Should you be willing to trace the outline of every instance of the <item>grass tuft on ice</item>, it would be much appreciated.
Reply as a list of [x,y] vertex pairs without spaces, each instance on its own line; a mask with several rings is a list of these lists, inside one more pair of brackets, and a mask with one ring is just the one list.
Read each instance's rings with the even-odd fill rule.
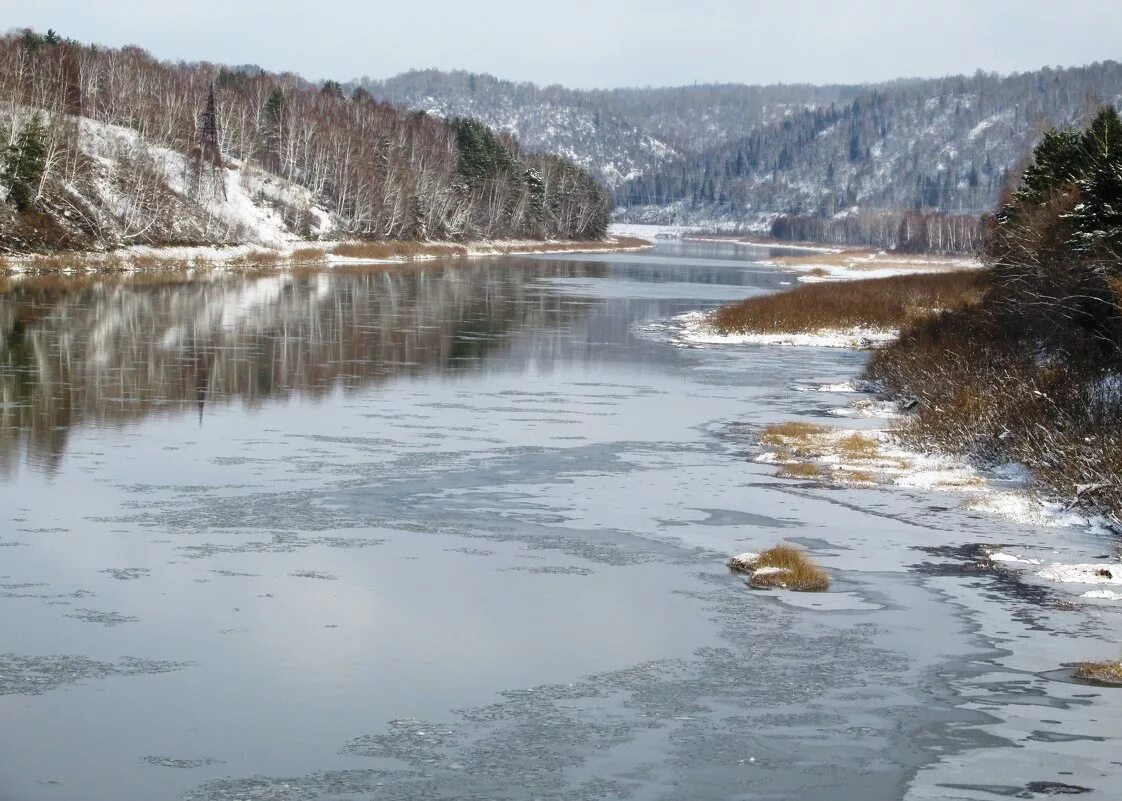
[[758,554],[748,553],[733,557],[728,563],[732,569],[749,574],[749,586],[759,589],[777,588],[798,591],[825,591],[829,586],[829,576],[824,570],[812,562],[802,549],[788,545],[777,545]]
[[1102,662],[1085,662],[1077,665],[1074,675],[1079,679],[1115,685],[1122,686],[1122,662],[1116,661],[1104,661]]

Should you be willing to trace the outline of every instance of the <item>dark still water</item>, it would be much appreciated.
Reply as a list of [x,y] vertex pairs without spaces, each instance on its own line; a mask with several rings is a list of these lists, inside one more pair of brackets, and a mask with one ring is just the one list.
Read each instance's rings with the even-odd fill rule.
[[[784,480],[750,460],[754,427],[783,418],[821,419],[846,398],[806,389],[855,375],[865,356],[847,351],[745,347],[679,348],[647,324],[789,284],[794,279],[725,245],[665,244],[650,253],[494,260],[410,268],[174,279],[21,279],[0,286],[0,801],[68,801],[404,799],[948,799],[1013,797],[1047,781],[1088,788],[1084,798],[1117,799],[1122,709],[1119,693],[1053,679],[1060,662],[1119,646],[1119,617],[1113,608],[1070,608],[997,577],[956,572],[961,545],[1090,536],[1007,524],[960,509],[949,496],[899,490],[843,490]],[[827,595],[752,592],[723,566],[727,556],[783,540],[807,546],[835,578]]]

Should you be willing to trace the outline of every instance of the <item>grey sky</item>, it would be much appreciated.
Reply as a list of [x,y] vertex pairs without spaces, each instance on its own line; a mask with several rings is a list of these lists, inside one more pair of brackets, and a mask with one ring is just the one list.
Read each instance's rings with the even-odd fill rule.
[[497,0],[157,0],[0,0],[0,29],[29,26],[107,45],[138,44],[161,58],[259,64],[269,69],[295,71],[309,78],[387,77],[412,68],[468,69],[513,79],[585,87],[686,84],[696,82],[867,82],[899,77],[970,73],[979,68],[1004,72],[1122,58],[1122,3],[1117,0],[791,0],[782,3],[747,0],[635,0],[544,2]]

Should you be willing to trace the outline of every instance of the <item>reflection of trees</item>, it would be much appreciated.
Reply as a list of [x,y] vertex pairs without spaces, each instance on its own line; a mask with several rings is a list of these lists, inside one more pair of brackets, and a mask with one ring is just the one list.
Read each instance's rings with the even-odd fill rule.
[[70,428],[85,422],[120,424],[145,417],[235,399],[251,406],[269,397],[321,396],[338,388],[353,389],[400,375],[472,366],[517,327],[551,328],[580,314],[587,305],[531,280],[535,274],[586,276],[601,268],[591,264],[560,262],[491,262],[446,268],[234,276],[197,280],[29,280],[0,288],[0,467],[18,458],[20,440],[48,464],[62,456]]

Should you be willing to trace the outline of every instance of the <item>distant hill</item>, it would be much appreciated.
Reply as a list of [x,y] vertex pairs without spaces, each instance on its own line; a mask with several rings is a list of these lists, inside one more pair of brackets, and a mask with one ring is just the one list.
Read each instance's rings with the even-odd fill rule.
[[1122,66],[1112,61],[1075,68],[1050,68],[1008,76],[981,73],[938,79],[910,79],[869,86],[750,85],[707,85],[657,89],[577,90],[513,82],[465,72],[418,71],[382,81],[355,81],[380,99],[445,116],[469,116],[518,137],[525,149],[559,152],[598,175],[614,191],[619,219],[656,222],[721,222],[749,227],[765,227],[780,214],[831,217],[859,208],[974,213],[991,210],[1002,186],[1046,126],[1075,124],[1100,102],[1122,104]]
[[755,127],[744,135],[648,171],[617,190],[617,201],[628,218],[733,220],[759,224],[778,214],[829,217],[858,207],[976,214],[992,210],[1000,190],[1046,128],[1079,123],[1101,103],[1122,104],[1122,64],[1110,62],[1074,69],[1050,69],[1004,77],[983,74],[875,87],[855,96],[851,102],[806,110],[778,122]]
[[558,86],[540,87],[531,83],[518,83],[480,74],[426,70],[406,73],[381,82],[364,78],[347,85],[351,88],[362,87],[381,100],[446,117],[463,116],[475,118],[495,129],[515,135],[527,150],[559,153],[598,175],[611,189],[659,167],[739,137],[752,128],[813,107],[844,101],[860,93],[860,87],[785,85],[771,86],[709,85],[656,89],[574,90]]

